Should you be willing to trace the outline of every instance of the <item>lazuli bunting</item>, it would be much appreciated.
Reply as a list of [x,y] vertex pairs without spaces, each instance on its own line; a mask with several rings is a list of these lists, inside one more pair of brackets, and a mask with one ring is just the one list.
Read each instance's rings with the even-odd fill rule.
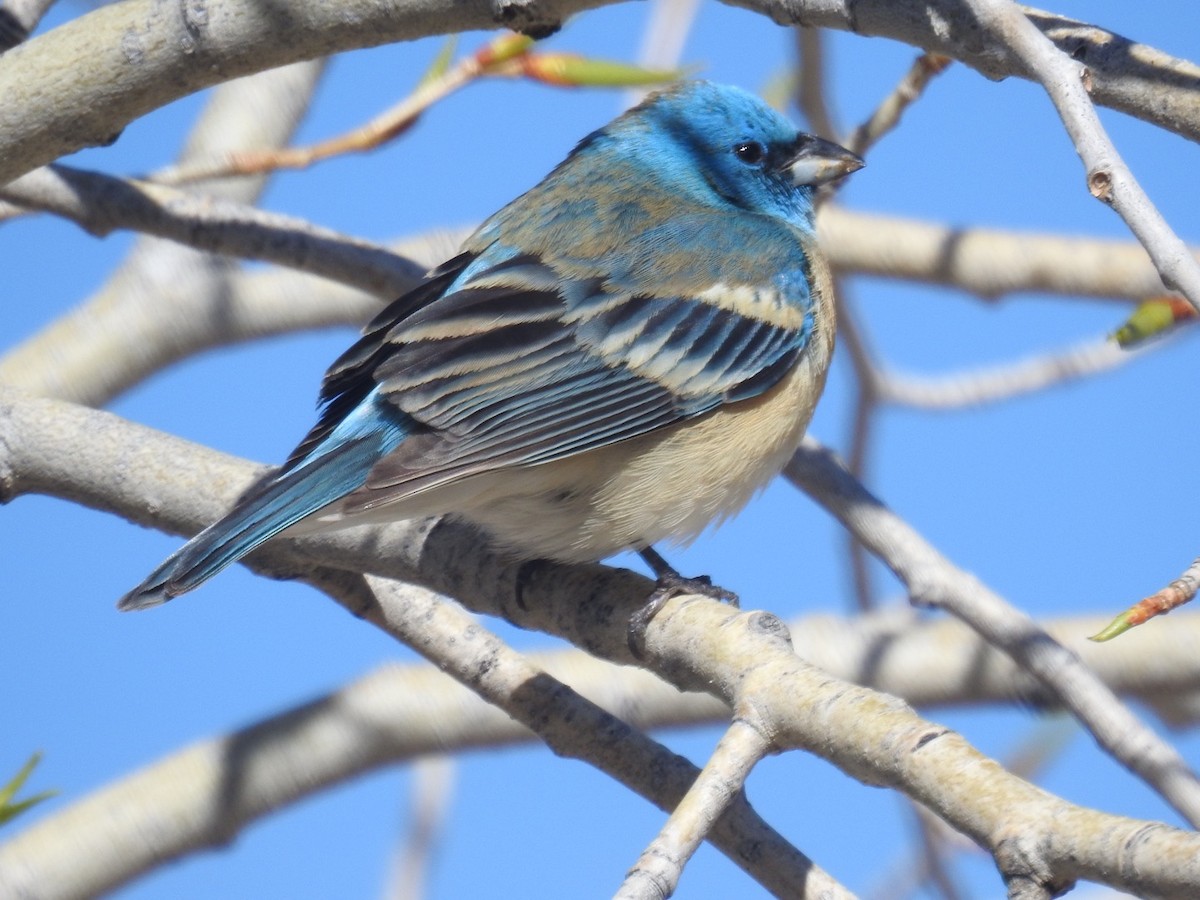
[[641,550],[660,576],[673,574],[649,545],[661,540],[686,541],[739,509],[782,467],[802,436],[824,383],[834,341],[835,318],[828,267],[815,246],[814,187],[861,168],[862,160],[836,144],[800,132],[756,98],[738,88],[690,81],[660,92],[586,138],[541,183],[485,221],[458,254],[381,312],[324,377],[319,421],[276,474],[250,491],[225,517],[190,540],[120,602],[122,610],[152,606],[192,589],[276,535],[449,513],[478,525],[500,548],[524,558],[592,562],[629,548]]

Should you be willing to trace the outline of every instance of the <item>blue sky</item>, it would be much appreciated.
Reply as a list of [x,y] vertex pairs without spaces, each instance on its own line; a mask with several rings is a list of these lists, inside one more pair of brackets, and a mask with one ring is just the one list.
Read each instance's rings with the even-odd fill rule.
[[[112,604],[179,542],[61,501],[25,496],[0,512],[3,573],[0,773],[12,772],[37,747],[47,755],[31,786],[59,790],[51,810],[188,743],[237,727],[330,690],[382,664],[414,655],[303,586],[264,582],[238,567],[164,610],[118,616]],[[1175,577],[1200,550],[1195,455],[1196,334],[1187,334],[1114,373],[1034,396],[956,414],[883,411],[871,453],[870,486],[948,555],[1026,611],[1044,616],[1119,609]],[[378,240],[477,221],[536,182],[585,134],[617,113],[620,96],[497,81],[472,87],[432,111],[401,143],[275,179],[263,205]],[[1086,194],[1081,166],[1041,90],[1015,79],[996,84],[957,64],[938,79],[840,196],[846,206],[948,223],[1126,237],[1121,220]],[[662,814],[590,768],[531,747],[461,756],[449,831],[437,859],[430,896],[596,896],[611,892],[664,820]],[[120,897],[371,897],[380,893],[404,818],[409,772],[394,769],[312,799],[247,831],[231,847],[174,864],[120,893]],[[120,415],[248,458],[281,461],[310,423],[320,374],[353,336],[344,328],[207,353],[163,372],[111,404]],[[1017,359],[1102,335],[1119,325],[1123,309],[1109,302],[1022,296],[993,305],[948,289],[854,278],[848,285],[878,354],[904,371],[933,375]],[[744,600],[786,616],[850,610],[852,602],[840,531],[811,502],[780,482],[735,521],[671,557],[681,571],[710,573]],[[777,828],[853,890],[869,890],[904,852],[910,817],[897,796],[863,787],[818,759],[795,753],[763,762],[748,784],[751,800]],[[9,300],[0,319],[0,346],[12,346],[98,289],[132,244],[129,234],[95,240],[68,224],[42,218],[0,226]],[[364,121],[413,86],[441,42],[426,41],[355,53],[335,60],[300,140],[318,140]],[[791,35],[759,16],[710,3],[703,6],[684,56],[705,77],[759,89],[789,61]],[[1104,110],[1113,139],[1154,201],[1185,241],[1200,242],[1195,144]],[[1077,733],[1042,782],[1073,802],[1178,823],[1165,805]],[[905,70],[917,51],[888,41],[835,34],[829,44],[837,115],[847,128],[862,120]],[[1084,18],[1177,55],[1195,57],[1200,7],[1177,0],[1138,11],[1130,3],[1054,3],[1055,11]],[[113,147],[81,153],[71,163],[117,173],[137,173],[169,163],[204,98],[186,98],[130,126]],[[580,16],[549,43],[555,49],[632,59],[648,8],[628,4]],[[1039,721],[1033,710],[931,712],[992,755],[1010,752]],[[684,874],[679,897],[756,896],[743,874],[706,847]],[[844,447],[852,385],[843,351],[810,432],[831,445]],[[1000,884],[988,858],[975,854],[957,864],[976,897],[997,896]],[[720,734],[716,728],[663,734],[670,747],[701,763]],[[521,649],[556,646],[556,640],[488,622]],[[1172,736],[1193,764],[1200,764],[1200,741],[1189,734]],[[901,601],[895,582],[882,577],[884,595]]]

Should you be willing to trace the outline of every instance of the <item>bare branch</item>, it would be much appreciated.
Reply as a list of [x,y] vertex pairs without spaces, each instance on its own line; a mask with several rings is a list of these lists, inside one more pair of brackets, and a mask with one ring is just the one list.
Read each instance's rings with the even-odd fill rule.
[[[736,612],[693,597],[674,599],[646,631],[645,665],[680,687],[707,690],[706,698],[671,699],[677,716],[720,715],[725,702],[739,711],[726,743],[702,775],[514,653],[432,591],[462,597],[472,608],[561,635],[603,656],[628,664],[627,619],[649,588],[639,576],[598,566],[525,566],[491,553],[473,530],[433,520],[304,540],[271,542],[246,562],[256,572],[306,581],[394,636],[411,642],[518,721],[529,722],[556,752],[588,761],[668,808],[680,803],[632,876],[647,896],[670,893],[698,842],[709,834],[770,889],[800,895],[845,892],[749,812],[740,787],[765,751],[811,750],[866,783],[894,787],[993,854],[1013,897],[1051,897],[1084,877],[1156,897],[1200,893],[1200,837],[1080,808],[1035,790],[950,733],[874,692],[849,686],[796,660],[827,649],[791,640],[774,616]],[[250,308],[251,294],[273,286],[314,284],[295,273],[237,273],[232,255],[279,261],[344,278],[377,265],[377,283],[355,282],[384,298],[406,287],[418,272],[374,245],[250,208],[263,182],[215,183],[213,201],[155,191],[133,181],[39,166],[74,147],[111,139],[125,124],[180,94],[279,62],[449,29],[509,25],[536,35],[555,29],[573,11],[616,0],[501,0],[374,9],[352,0],[335,11],[212,0],[164,11],[150,0],[125,0],[5,53],[0,43],[0,201],[0,221],[33,202],[99,232],[127,226],[180,243],[145,238],[98,295],[0,361],[0,383],[14,378],[29,389],[101,403],[156,369],[202,347],[319,322],[361,318],[375,299],[327,281],[297,302]],[[993,77],[1036,74],[1037,58],[1067,72],[1066,80],[1044,77],[1076,139],[1093,154],[1093,191],[1121,208],[1136,187],[1104,137],[1075,70],[1028,21],[1079,62],[1095,101],[1123,104],[1165,128],[1200,138],[1200,69],[1097,30],[995,1],[732,0],[789,23],[892,35],[954,55]],[[830,505],[906,580],[914,600],[950,608],[989,642],[960,628],[957,644],[976,657],[934,654],[906,684],[933,700],[988,693],[1068,705],[1108,750],[1149,780],[1195,823],[1200,820],[1200,783],[1062,648],[881,513],[891,515],[866,492],[837,494],[837,473],[826,472]],[[45,492],[187,534],[213,518],[254,474],[252,467],[95,413],[28,398],[0,387],[0,503],[24,492]],[[176,820],[161,829],[160,809],[129,793],[116,799],[137,809],[108,846],[96,817],[79,821],[80,841],[45,838],[36,887],[79,876],[94,856],[111,857],[92,881],[110,886],[193,849],[226,841],[254,818],[314,787],[311,774],[360,765],[352,740],[330,745],[351,759],[281,762],[266,743],[223,747],[204,794],[163,809]],[[1162,281],[1140,248],[1119,265],[1098,241],[1101,266],[1081,259],[1068,242],[1023,247],[1009,235],[939,229],[886,235],[859,216],[860,234],[833,244],[838,260],[867,259],[860,270],[967,288],[986,298],[1079,284],[1093,296],[1145,297],[1162,293]],[[1125,360],[1109,348],[1092,347],[936,380],[891,373],[870,352],[869,335],[850,318],[846,335],[861,377],[855,455],[861,470],[871,423],[885,402],[945,409],[1001,399],[1098,372]],[[1176,722],[1200,721],[1200,676],[1193,676],[1194,641],[1182,655],[1145,653],[1110,677]],[[887,682],[889,668],[935,630],[907,618],[894,628],[875,615],[853,624],[849,662],[863,680]],[[1185,282],[1195,302],[1200,271],[1190,253],[1137,198],[1126,211],[1172,283]],[[215,113],[193,133],[192,159],[225,155],[229,147]],[[261,795],[241,794],[244,760],[262,761]],[[1000,46],[986,24],[993,13],[1017,30],[1010,46]],[[1180,628],[1146,637],[1152,648],[1194,633],[1185,615]],[[151,297],[185,301],[173,310],[139,311]],[[856,219],[834,210],[823,217],[822,232]],[[179,286],[164,285],[153,261],[167,260]],[[1159,595],[1192,591],[1192,570]],[[45,0],[0,0],[0,31],[6,11]],[[906,102],[903,85],[885,119],[894,123]],[[934,672],[949,672],[959,681],[933,686]],[[276,729],[265,740],[283,746],[292,736]],[[106,209],[115,198],[126,204],[114,219]],[[669,771],[667,788],[645,774]]]
[[400,259],[378,244],[345,236],[294,217],[260,211],[245,205],[197,195],[166,186],[128,180],[56,165],[29,173],[0,189],[0,196],[13,203],[62,215],[94,234],[103,235],[119,227],[178,241],[203,250],[242,258],[280,263],[382,294],[395,294],[423,273],[409,261]]
[[[803,749],[826,758],[860,781],[896,787],[991,852],[1007,882],[1028,884],[1050,897],[1081,877],[1140,894],[1186,895],[1200,884],[1200,861],[1189,857],[1188,841],[1200,850],[1200,838],[1189,832],[1173,832],[1071,806],[1001,769],[948,729],[923,721],[896,700],[831,680],[829,675],[798,662],[787,647],[786,633],[768,613],[736,613],[711,601],[688,598],[672,601],[648,628],[646,648],[655,670],[675,681],[729,696],[737,679],[755,678],[765,689],[753,693],[755,704],[777,747]],[[1139,859],[1115,874],[1110,860],[1136,846]],[[1165,839],[1154,852],[1143,852],[1140,843],[1151,835]],[[1162,877],[1180,880],[1168,886]]]
[[[237,275],[230,260],[198,252],[182,244],[144,237],[95,296],[0,359],[0,379],[32,391],[93,403],[105,402],[146,375],[193,350],[238,339],[239,328],[253,333],[261,309],[229,301]],[[304,63],[229,82],[216,90],[191,132],[181,158],[183,162],[252,147],[259,149],[285,144],[304,115],[323,66]],[[205,190],[253,217],[259,213],[239,204],[255,202],[265,183],[262,177],[208,183]],[[206,229],[176,222],[182,229],[171,236],[191,241]],[[84,202],[105,217],[103,189],[98,196]],[[210,208],[213,201],[181,195],[193,207]],[[79,197],[62,198],[73,204]]]
[[[1200,140],[1200,67],[1190,61],[1182,60],[1106,29],[1030,7],[1021,7],[1030,20],[1063,52],[1089,67],[1092,74],[1091,94],[1095,101],[1194,140]],[[781,24],[817,26],[850,31],[860,35],[888,37],[963,62],[990,78],[1031,77],[1018,57],[1006,48],[982,39],[978,20],[964,4],[950,0],[916,3],[869,0],[822,2],[804,0],[783,5],[773,0],[729,0],[734,4],[765,14]]]
[[1167,286],[1181,291],[1200,313],[1200,265],[1191,256],[1183,242],[1171,229],[1141,188],[1102,126],[1089,94],[1091,78],[1089,69],[1075,62],[1051,42],[1024,13],[1022,9],[1008,0],[965,0],[965,4],[1003,44],[1009,47],[1030,75],[1042,84],[1056,107],[1086,169],[1088,190],[1098,199],[1112,206],[1147,250]]
[[[0,859],[19,857],[45,885],[53,886],[50,873],[65,873],[86,862],[76,851],[75,830],[95,836],[95,810],[122,809],[121,827],[106,817],[105,846],[90,857],[129,847],[152,819],[171,811],[172,818],[200,831],[209,827],[214,793],[235,779],[244,797],[241,825],[224,818],[226,827],[243,827],[298,798],[353,778],[367,770],[418,758],[423,754],[502,746],[534,740],[531,732],[430,665],[388,666],[330,695],[220,739],[205,742],[162,759],[140,773],[105,788],[20,835],[0,853]],[[896,610],[858,621],[829,616],[810,617],[792,627],[798,655],[839,677],[858,679],[926,705],[1020,696],[1039,702],[1036,685],[1014,670],[1011,662],[954,619],[916,625],[909,610]],[[707,695],[681,693],[643,670],[613,666],[576,650],[532,655],[529,660],[638,729],[719,721],[728,718],[728,707]],[[1200,683],[1200,663],[1193,649],[1200,638],[1200,615],[1177,616],[1165,643],[1152,641],[1149,631],[1137,632],[1098,653],[1084,642],[1079,648],[1100,668],[1108,683],[1139,691],[1142,698],[1195,696]],[[1051,632],[1079,640],[1099,621],[1093,618],[1047,624]],[[240,776],[231,773],[232,747],[242,761]],[[206,839],[197,833],[184,840],[191,846],[202,846]],[[250,810],[244,803],[260,797],[261,811]],[[143,849],[123,861],[134,868]],[[48,835],[44,843],[34,843],[34,834]]]
[[[369,621],[413,647],[447,673],[539,735],[557,755],[584,760],[668,811],[675,807],[696,775],[695,767],[541,671],[486,630],[458,606],[437,597],[429,591],[368,575],[366,580],[379,603],[358,611]],[[732,860],[773,892],[815,898],[824,890],[839,891],[838,884],[780,837],[754,813],[743,795],[722,814],[720,824],[711,831],[712,842]],[[778,859],[768,859],[762,844],[769,845]]]
[[1044,689],[1068,708],[1114,758],[1136,773],[1191,822],[1200,821],[1200,783],[1179,753],[1140,721],[1079,659],[1039,628],[1028,616],[1012,607],[968,573],[957,568],[870,493],[828,451],[807,437],[786,468],[786,476],[835,516],[903,581],[914,604],[946,610],[969,624],[990,643],[1006,652],[1041,683]]
[[[86,801],[49,823],[39,823],[0,849],[0,894],[22,895],[33,887],[59,897],[91,896],[121,884],[165,861],[204,847],[222,845],[246,822],[308,792],[314,771],[329,770],[339,780],[387,761],[363,752],[387,747],[373,720],[366,721],[371,740],[364,747],[361,710],[351,707],[347,729],[342,698],[296,709],[224,740],[183,753],[169,764],[130,778]],[[479,625],[460,608],[419,587],[368,576],[365,591],[360,575],[340,584],[306,576],[351,611],[412,646],[471,689],[538,734],[557,754],[587,761],[668,811],[678,802],[696,776],[696,768],[532,666]],[[835,882],[771,830],[740,797],[712,832],[711,841],[772,892],[796,897],[842,896]],[[124,809],[132,796],[134,808],[120,817],[131,827],[96,828],[115,804]],[[446,734],[442,719],[433,717],[426,733],[438,746]],[[149,828],[130,812],[149,815],[157,825]],[[214,799],[219,800],[220,816],[211,815]],[[280,737],[297,732],[295,744]],[[79,847],[89,848],[76,865]],[[199,821],[185,812],[200,812]]]
[[[953,286],[986,298],[998,298],[1012,293],[1032,291],[1131,300],[1162,294],[1165,288],[1144,249],[1136,243],[1029,232],[1006,231],[981,228],[952,228],[941,224],[855,212],[831,205],[824,207],[819,222],[821,241],[837,271]],[[1190,251],[1200,259],[1200,249]]]
[[[427,589],[374,576],[362,577],[345,570],[337,580],[303,548],[278,546],[255,555],[257,569],[275,577],[303,578],[327,592],[354,613],[408,644],[543,738],[556,753],[588,761],[667,810],[674,807],[695,777],[698,770],[554,680],[509,649],[456,606],[443,601]],[[94,835],[73,845],[59,829],[48,835],[35,825],[28,844],[6,846],[20,866],[0,866],[0,873],[22,880],[0,889],[0,894],[17,893],[30,869],[29,859],[101,843],[79,870],[68,866],[59,877],[73,883],[85,869],[89,894],[120,884],[164,860],[197,848],[222,844],[239,825],[297,797],[309,779],[293,771],[295,765],[320,767],[304,754],[278,757],[277,729],[293,727],[290,714],[268,721],[261,739],[271,751],[264,760],[263,779],[251,779],[241,766],[255,758],[244,744],[257,742],[259,735],[238,733],[231,748],[223,743],[213,748],[207,774],[190,777],[181,789],[183,808],[211,809],[211,797],[225,798],[226,808],[218,819],[206,814],[199,823],[173,814],[174,827],[145,830],[134,823],[129,832],[94,828],[97,809],[90,809],[78,825]],[[0,460],[0,497],[56,484],[62,495],[86,504],[131,501],[143,490],[120,488],[121,470],[146,476],[156,470],[167,480],[157,485],[171,493],[190,478],[171,478],[169,454],[189,445],[121,422],[117,417],[47,400],[21,401],[17,392],[0,387],[0,446],[8,452]],[[725,813],[712,841],[773,892],[815,897],[837,885],[758,818],[743,800]],[[190,471],[206,479],[205,498],[189,487],[203,512],[226,504],[253,480],[255,467],[202,451]],[[376,555],[391,528],[375,534],[348,532],[335,541],[340,564],[367,571],[359,562]],[[454,547],[475,546],[466,557],[506,571],[508,587],[516,590],[514,565],[481,552],[477,536],[449,530]],[[133,469],[118,465],[105,477],[80,458],[67,459],[86,445],[102,455],[115,450]],[[334,746],[322,764],[349,776],[376,762]],[[195,504],[172,505],[151,515],[176,529],[194,518]],[[156,797],[148,812],[157,818],[167,801],[162,783],[136,782],[122,789]],[[389,572],[411,572],[413,559],[387,552]],[[84,422],[74,415],[82,414],[92,428],[73,441],[66,433]],[[436,521],[415,524],[417,528],[402,541],[429,534]],[[185,795],[198,785],[209,802]],[[440,719],[431,729],[436,741],[445,733]],[[40,444],[39,437],[51,437],[59,451]],[[409,546],[422,557],[421,537]],[[55,855],[45,871],[58,872]],[[496,574],[474,571],[490,582]],[[53,407],[64,415],[44,415]]]
[[[380,296],[293,271],[230,273],[223,283],[222,316],[206,315],[208,293],[196,279],[177,277],[148,284],[138,279],[110,284],[94,300],[0,359],[0,380],[33,392],[97,406],[160,368],[190,354],[217,346],[308,328],[361,323],[378,309]],[[1133,299],[1163,289],[1142,248],[1133,243],[973,229],[961,231],[922,222],[850,212],[831,205],[823,209],[820,221],[823,242],[839,270],[954,284],[989,297],[1019,290],[1057,291]],[[469,230],[433,233],[424,239],[398,243],[388,249],[420,271],[451,255]],[[961,402],[960,388],[895,376],[896,402],[943,406]],[[1079,350],[1047,364],[1064,375],[1102,370],[1112,352]],[[124,292],[149,292],[144,302],[113,301]],[[1031,384],[1042,363],[1030,364],[1027,374],[1011,373]],[[842,329],[849,348],[854,348],[849,332]],[[346,266],[358,251],[350,247]],[[1009,381],[1002,368],[994,376]]]
[[[954,878],[949,864],[953,855],[973,852],[974,848],[962,835],[955,833],[923,807],[910,801],[910,810],[919,832],[920,851],[900,860],[877,881],[877,888],[866,896],[871,900],[902,900],[917,893],[929,882],[947,899],[965,896]],[[1057,757],[1078,731],[1074,723],[1063,715],[1052,719],[1044,719],[1034,726],[1015,751],[1006,755],[1004,767],[1013,773],[1031,779],[1051,759]]]
[[[0,894],[20,897],[22,888],[36,888],[40,896],[90,896],[133,879],[164,861],[207,846],[219,846],[250,823],[305,796],[380,767],[453,746],[463,748],[527,740],[533,735],[508,714],[519,708],[546,716],[542,731],[556,751],[597,764],[666,809],[680,798],[699,770],[525,664],[511,650],[488,658],[497,668],[487,673],[492,692],[503,687],[506,713],[453,682],[435,667],[386,668],[334,693],[218,739],[197,744],[101,790],[29,828],[0,847]],[[712,841],[756,870],[769,888],[783,894],[814,898],[837,885],[768,829],[743,800],[717,828]],[[457,609],[412,586],[382,591],[385,608],[408,604],[427,616],[428,642],[442,644],[460,669],[486,669],[478,653],[495,651],[498,642]]]
[[[50,400],[36,399],[7,387],[0,388],[0,502],[29,492],[64,497],[175,534],[193,533],[217,518],[263,469],[105,414]],[[1054,695],[963,624],[953,619],[917,623],[908,610],[886,610],[854,621],[834,616],[811,616],[795,629],[794,645],[799,656],[838,676],[903,697],[924,707],[1013,700],[1048,703]],[[1084,640],[1104,623],[1101,617],[1068,618],[1045,623],[1046,630],[1084,659],[1115,691],[1143,699],[1178,725],[1198,721],[1200,686],[1200,614],[1173,615],[1170,629],[1140,629],[1103,648]],[[556,661],[538,660],[597,698],[598,685],[610,685],[615,692],[604,704],[632,717],[644,701],[655,724],[680,724],[718,715],[718,707],[695,696],[675,709],[676,694],[630,671],[629,701],[610,671],[572,668],[569,677]],[[383,552],[392,531],[374,538],[348,533],[323,539],[327,555],[343,552],[342,562],[400,577],[412,573],[405,556]],[[295,542],[278,541],[271,552],[255,557],[262,566],[273,560],[276,576],[296,575],[304,570]],[[467,562],[478,556],[477,538],[468,536],[461,549]],[[129,480],[125,472],[137,472],[144,483]]]

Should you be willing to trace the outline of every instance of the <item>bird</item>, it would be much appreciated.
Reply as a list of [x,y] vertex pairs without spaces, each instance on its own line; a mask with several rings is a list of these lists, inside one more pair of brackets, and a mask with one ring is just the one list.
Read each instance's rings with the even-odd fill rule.
[[682,544],[741,509],[783,467],[804,433],[824,384],[834,346],[835,314],[829,267],[818,249],[814,221],[816,188],[862,168],[863,159],[835,143],[801,131],[753,94],[732,86],[693,80],[662,89],[583,139],[541,182],[483,222],[456,254],[377,315],[323,377],[317,421],[279,470],[250,489],[226,515],[191,539],[117,603],[124,610],[153,607],[196,587],[272,538],[446,513],[471,524],[499,551],[523,560],[598,561],[625,550],[640,551],[664,588],[688,583],[653,548],[662,540]]

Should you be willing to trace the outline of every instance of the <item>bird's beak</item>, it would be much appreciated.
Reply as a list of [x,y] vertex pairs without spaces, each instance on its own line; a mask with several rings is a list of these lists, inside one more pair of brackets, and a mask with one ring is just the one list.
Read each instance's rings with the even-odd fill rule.
[[865,166],[865,162],[861,157],[837,144],[812,135],[800,134],[795,142],[794,153],[785,166],[797,186],[817,186],[850,174]]

